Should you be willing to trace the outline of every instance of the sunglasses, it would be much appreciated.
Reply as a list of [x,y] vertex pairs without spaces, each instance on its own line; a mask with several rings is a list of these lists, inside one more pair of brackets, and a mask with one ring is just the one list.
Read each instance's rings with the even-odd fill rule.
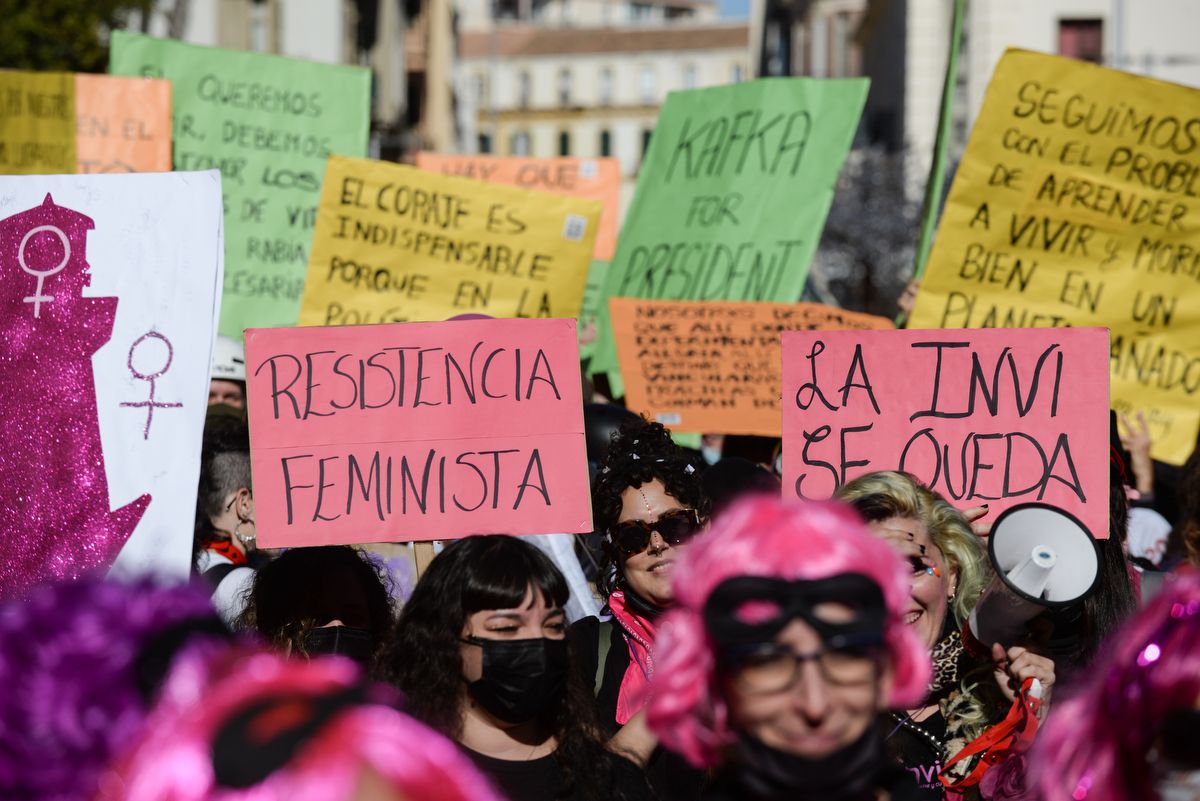
[[646,550],[650,545],[653,533],[657,532],[670,546],[678,546],[690,540],[700,529],[702,525],[698,511],[691,509],[678,509],[663,513],[653,524],[638,520],[632,520],[621,523],[609,529],[609,537],[612,545],[626,557],[633,556]]

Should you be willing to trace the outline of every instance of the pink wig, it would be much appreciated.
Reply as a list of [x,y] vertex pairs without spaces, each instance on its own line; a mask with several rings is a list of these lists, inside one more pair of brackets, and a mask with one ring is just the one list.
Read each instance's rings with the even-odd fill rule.
[[1076,696],[1055,706],[1034,750],[1031,777],[1034,797],[1048,801],[1153,801],[1158,797],[1148,754],[1158,736],[1158,727],[1169,712],[1193,708],[1200,694],[1200,576],[1192,575],[1168,583],[1160,594],[1109,639],[1096,665],[1089,671],[1092,677]]
[[[413,801],[501,801],[455,744],[395,709],[393,692],[381,686],[367,687],[360,702],[337,707],[296,749],[285,763],[248,787],[231,787],[221,783],[214,762],[214,741],[231,719],[257,703],[288,696],[314,700],[362,687],[358,665],[335,656],[307,661],[286,659],[272,653],[238,651],[212,659],[183,659],[173,672],[157,706],[136,743],[117,767],[101,780],[98,801],[341,801],[355,797],[365,777]],[[246,731],[253,732],[288,721],[289,707],[282,705],[246,722]],[[246,754],[246,764],[261,762],[254,754]]]
[[702,611],[711,593],[721,582],[739,575],[814,580],[845,573],[861,573],[876,582],[883,592],[887,613],[885,639],[893,680],[888,705],[898,709],[914,705],[926,694],[931,668],[927,651],[911,628],[902,623],[903,613],[909,601],[911,577],[889,544],[871,535],[854,512],[843,505],[831,503],[788,504],[774,499],[754,498],[735,506],[710,530],[685,550],[675,566],[673,581],[675,605],[665,618],[656,645],[655,683],[647,708],[647,722],[665,744],[699,768],[717,764],[722,748],[735,739],[728,723],[728,710],[717,680],[714,644],[705,627]]

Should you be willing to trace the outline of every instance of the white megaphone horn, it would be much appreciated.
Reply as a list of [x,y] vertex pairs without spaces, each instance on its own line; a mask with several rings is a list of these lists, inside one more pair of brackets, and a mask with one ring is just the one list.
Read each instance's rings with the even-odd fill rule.
[[964,638],[969,649],[981,657],[990,655],[992,642],[1008,648],[1028,639],[1027,624],[1045,609],[1075,604],[1090,594],[1098,579],[1099,557],[1095,541],[1084,525],[1070,513],[1044,503],[1025,503],[1008,508],[994,522],[989,539],[989,553],[995,576],[970,614]]

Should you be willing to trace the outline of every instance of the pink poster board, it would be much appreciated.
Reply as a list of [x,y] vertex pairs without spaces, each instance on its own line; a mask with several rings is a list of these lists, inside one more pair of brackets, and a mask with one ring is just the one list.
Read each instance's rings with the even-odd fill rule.
[[1012,504],[1040,500],[1074,513],[1098,539],[1107,537],[1109,454],[1109,342],[1107,328],[1063,328],[1055,329],[855,331],[783,331],[783,390],[784,489],[786,497],[827,498],[847,481],[870,471],[903,469],[917,477],[960,509],[989,504],[989,520]]
[[526,534],[591,531],[591,516],[575,320],[476,319],[440,322],[364,326],[251,329],[246,331],[247,383],[258,540],[263,547],[448,539],[476,533]]

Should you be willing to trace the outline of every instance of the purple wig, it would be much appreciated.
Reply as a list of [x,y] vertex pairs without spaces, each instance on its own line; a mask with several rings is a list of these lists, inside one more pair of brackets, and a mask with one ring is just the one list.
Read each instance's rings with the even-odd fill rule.
[[[357,665],[346,659],[326,657],[310,661],[290,660],[266,651],[226,652],[214,658],[190,655],[179,661],[140,737],[118,766],[102,780],[98,801],[344,801],[355,797],[366,783],[416,801],[501,801],[498,796],[454,743],[396,710],[392,690],[381,686],[363,687]],[[233,782],[227,764],[220,762],[231,727],[244,726],[250,748],[232,752],[236,769],[262,772]],[[309,726],[286,755],[266,758],[252,744]],[[305,716],[326,699],[357,691],[355,702],[330,706],[320,717]]]
[[138,732],[148,712],[146,672],[146,646],[183,621],[216,619],[206,594],[185,586],[168,587],[144,580],[129,585],[92,578],[37,588],[23,599],[0,606],[0,764],[0,797],[28,801],[76,801],[94,796],[99,774],[121,748]]
[[1193,708],[1200,697],[1200,576],[1192,575],[1168,583],[1160,594],[1107,641],[1088,681],[1076,696],[1055,706],[1033,752],[1031,779],[1034,797],[1048,801],[1153,801],[1158,798],[1152,767],[1148,755],[1158,737],[1158,727],[1171,711]]
[[871,535],[852,509],[835,503],[788,504],[775,499],[753,498],[733,507],[711,530],[685,549],[676,564],[673,582],[676,604],[664,619],[656,645],[657,668],[647,712],[648,723],[666,745],[700,768],[716,764],[722,748],[734,740],[728,724],[728,709],[717,680],[714,645],[705,628],[702,611],[711,592],[726,579],[739,576],[756,576],[792,579],[820,579],[844,573],[862,573],[882,588],[887,612],[885,638],[893,680],[888,706],[899,709],[917,703],[925,695],[931,671],[929,656],[913,630],[901,620],[909,599],[911,580],[900,559],[887,543]]

